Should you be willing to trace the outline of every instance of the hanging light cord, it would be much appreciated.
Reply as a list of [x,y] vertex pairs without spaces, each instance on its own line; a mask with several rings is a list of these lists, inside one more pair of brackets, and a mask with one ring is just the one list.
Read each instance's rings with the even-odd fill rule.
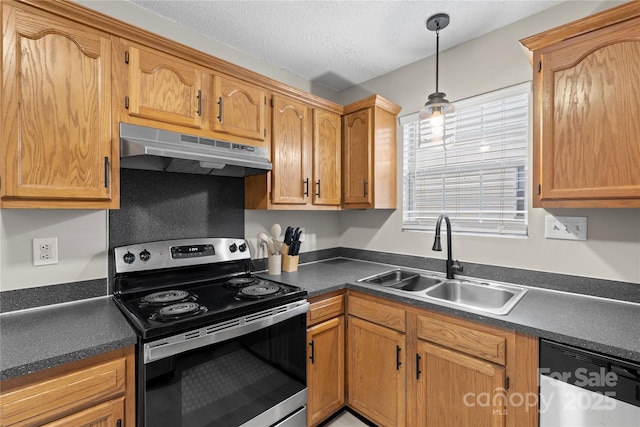
[[436,80],[436,93],[440,91],[438,89],[439,75],[439,32],[440,28],[439,23],[436,29]]

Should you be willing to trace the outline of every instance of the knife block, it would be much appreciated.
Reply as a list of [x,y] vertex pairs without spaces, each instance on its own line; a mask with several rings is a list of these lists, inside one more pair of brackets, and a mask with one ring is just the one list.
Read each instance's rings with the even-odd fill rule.
[[283,244],[281,249],[282,259],[282,271],[289,272],[294,272],[298,270],[299,255],[292,256],[288,255],[289,245]]

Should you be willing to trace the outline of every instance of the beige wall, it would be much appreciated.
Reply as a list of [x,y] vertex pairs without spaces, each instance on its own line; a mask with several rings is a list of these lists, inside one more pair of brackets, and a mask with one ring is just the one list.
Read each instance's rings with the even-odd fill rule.
[[[529,239],[455,236],[453,240],[453,256],[463,261],[608,279],[640,283],[640,209],[557,209],[550,211],[529,208]],[[518,42],[522,38],[616,5],[616,2],[598,1],[579,2],[571,1],[441,53],[440,58],[440,90],[446,92],[450,100],[461,99],[532,79],[532,69]],[[341,245],[430,257],[446,257],[446,252],[431,252],[433,233],[402,232],[402,208],[394,212],[346,212],[341,215]],[[435,87],[435,59],[430,57],[341,93],[340,102],[346,104],[372,93],[378,93],[403,107],[401,115],[413,113],[419,110]],[[547,214],[588,217],[588,240],[584,242],[551,240],[544,238],[544,218]],[[425,43],[434,42],[432,34],[425,34]],[[399,179],[398,195],[402,195],[402,180]],[[402,170],[402,156],[398,157],[398,170]],[[441,39],[447,38],[447,29],[441,32]],[[398,150],[403,153],[399,135]]]
[[[42,210],[2,209],[0,215],[0,287],[2,291],[76,281],[88,280],[107,277],[107,253],[108,247],[107,212],[103,210]],[[59,264],[33,267],[32,239],[57,237]]]
[[[589,240],[585,242],[552,241],[543,239],[544,209],[531,209],[530,214],[530,239],[506,239],[458,236],[454,237],[454,256],[464,261],[540,270],[640,283],[640,210],[555,210],[556,215],[589,216]],[[39,210],[5,210],[0,211],[0,290],[20,289],[57,283],[104,278],[107,274],[107,211]],[[571,2],[548,11],[445,52],[441,56],[441,86],[452,101],[530,79],[530,68],[517,42],[521,38],[613,5],[609,2]],[[426,59],[337,95],[332,91],[317,87],[302,78],[259,61],[146,12],[129,3],[120,1],[79,1],[84,5],[250,69],[295,87],[338,102],[347,103],[373,93],[378,93],[401,105],[405,114],[417,111],[434,88],[434,58]],[[268,230],[273,222],[306,227],[308,236],[301,250],[306,251],[342,246],[432,257],[442,256],[430,251],[432,233],[405,233],[401,231],[401,209],[396,211],[310,212],[275,212],[245,211],[245,233],[254,246],[256,233]],[[32,267],[31,239],[35,237],[58,237],[60,264],[52,266]],[[425,43],[433,42],[425,29]]]

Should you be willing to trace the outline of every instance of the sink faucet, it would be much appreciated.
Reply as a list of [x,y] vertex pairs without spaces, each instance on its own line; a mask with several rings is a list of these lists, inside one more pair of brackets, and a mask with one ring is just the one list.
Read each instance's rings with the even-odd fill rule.
[[454,273],[458,273],[463,271],[463,267],[458,260],[452,260],[452,255],[451,223],[447,215],[442,214],[437,218],[434,243],[432,249],[434,251],[442,251],[440,234],[441,230],[441,224],[443,219],[445,220],[447,227],[447,249],[446,272],[446,279],[454,279]]

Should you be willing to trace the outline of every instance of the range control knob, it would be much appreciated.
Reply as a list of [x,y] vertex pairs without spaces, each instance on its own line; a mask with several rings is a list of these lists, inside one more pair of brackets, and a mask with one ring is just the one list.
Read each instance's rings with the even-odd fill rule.
[[132,264],[135,260],[135,255],[130,252],[127,252],[123,257],[123,261],[128,264]]
[[238,247],[234,242],[229,248],[230,252],[235,253],[237,251]]
[[140,260],[145,262],[149,260],[151,255],[150,252],[145,249],[139,254],[139,256]]
[[239,247],[240,252],[245,252],[247,248],[246,244],[244,243],[242,243]]

